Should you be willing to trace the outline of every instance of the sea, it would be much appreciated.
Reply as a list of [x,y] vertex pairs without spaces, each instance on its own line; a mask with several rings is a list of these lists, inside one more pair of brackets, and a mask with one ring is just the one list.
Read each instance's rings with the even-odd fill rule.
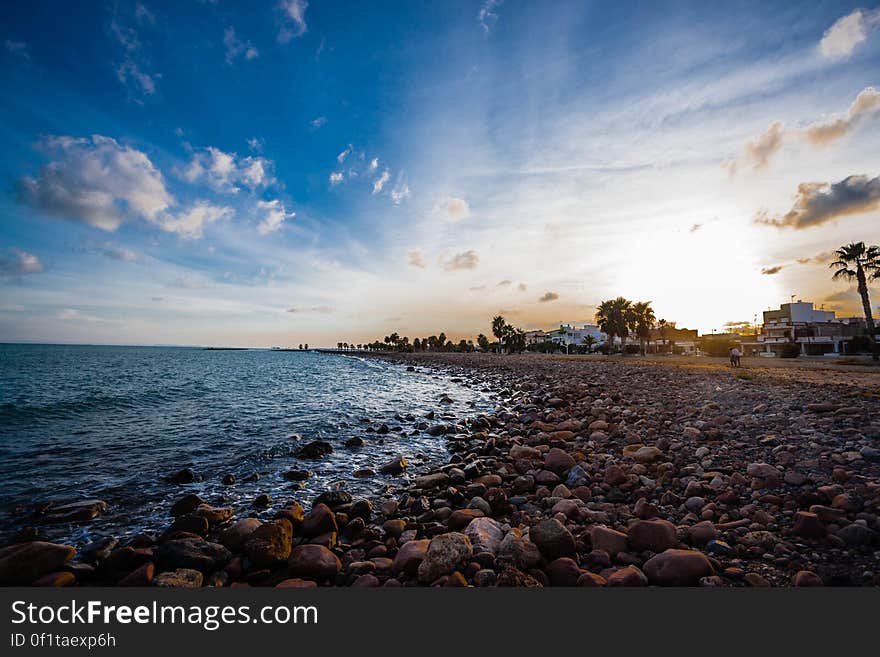
[[[169,526],[171,503],[192,491],[214,504],[235,506],[237,516],[271,514],[282,501],[299,500],[307,507],[316,494],[335,487],[369,499],[402,485],[416,470],[448,460],[445,438],[428,434],[423,427],[492,410],[491,391],[447,373],[369,358],[316,352],[271,350],[208,350],[200,348],[0,344],[0,534],[7,536],[28,525],[36,526],[42,538],[79,545],[108,536],[124,539],[143,532],[160,532]],[[107,512],[87,523],[44,524],[39,511],[42,507],[97,498],[107,503]],[[317,461],[296,456],[302,446],[317,439],[331,443],[332,453]],[[379,474],[379,466],[400,454],[410,462],[408,472],[398,476]],[[191,468],[201,480],[186,484],[171,484],[166,478],[184,468]],[[291,482],[282,475],[293,468],[312,472],[305,482]],[[254,498],[265,492],[275,501],[264,511],[253,506]],[[345,447],[346,440],[361,437],[364,447]],[[224,476],[234,475],[236,484],[223,485]]]

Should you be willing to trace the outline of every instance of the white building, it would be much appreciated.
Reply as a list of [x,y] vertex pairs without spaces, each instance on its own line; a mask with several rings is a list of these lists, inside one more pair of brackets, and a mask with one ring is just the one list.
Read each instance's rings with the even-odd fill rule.
[[764,323],[755,343],[743,343],[744,351],[748,354],[755,354],[763,356],[776,356],[783,352],[787,345],[796,344],[801,355],[836,355],[844,352],[844,345],[854,337],[864,332],[864,321],[858,318],[846,319],[836,318],[835,312],[814,308],[813,302],[797,302],[782,304],[778,310],[768,310],[763,313]]
[[560,325],[559,329],[552,331],[548,333],[548,339],[561,346],[566,347],[570,345],[577,346],[584,346],[586,337],[591,336],[594,341],[594,345],[604,344],[608,336],[602,332],[597,325],[585,325],[581,328],[576,328],[571,325]]

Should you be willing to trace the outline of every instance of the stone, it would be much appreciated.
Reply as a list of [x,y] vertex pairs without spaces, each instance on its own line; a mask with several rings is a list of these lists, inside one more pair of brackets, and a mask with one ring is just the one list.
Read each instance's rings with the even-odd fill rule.
[[836,536],[841,539],[848,545],[854,546],[869,545],[877,541],[878,535],[876,531],[857,523],[853,523],[842,528],[836,532]]
[[576,586],[580,577],[582,572],[575,561],[568,557],[562,557],[552,561],[544,568],[552,586]]
[[308,480],[312,476],[312,472],[308,470],[296,468],[293,468],[283,473],[283,478],[288,481],[293,481],[300,482]]
[[450,574],[466,565],[473,553],[472,544],[466,535],[456,532],[439,535],[430,540],[429,546],[424,558],[418,566],[418,580],[427,583],[432,582],[442,575]]
[[426,490],[441,487],[446,485],[449,479],[448,475],[444,473],[434,473],[418,477],[414,480],[413,485],[416,489]]
[[391,568],[392,572],[396,575],[404,573],[413,577],[417,572],[418,566],[425,557],[431,540],[425,539],[420,540],[411,540],[401,546],[394,558]]
[[12,586],[29,584],[43,575],[58,570],[75,556],[76,550],[71,546],[40,541],[16,544],[0,549],[0,586]]
[[646,551],[659,552],[676,547],[679,543],[675,526],[671,523],[662,519],[652,519],[650,520],[636,520],[629,528],[627,533],[629,544],[636,551]]
[[219,544],[206,541],[200,538],[186,538],[167,541],[159,546],[157,553],[160,565],[164,570],[183,569],[197,570],[206,573],[226,564],[232,556],[228,549]]
[[379,471],[384,474],[401,474],[407,469],[407,460],[402,456],[398,456],[380,466]]
[[496,520],[486,517],[477,517],[470,522],[464,530],[464,534],[468,537],[473,547],[475,553],[484,552],[488,552],[493,554],[497,553],[504,535],[504,532],[500,524]]
[[544,468],[560,476],[564,476],[571,468],[575,466],[575,461],[568,453],[561,449],[557,448],[551,448],[544,457]]
[[247,537],[244,541],[244,550],[248,557],[256,567],[267,567],[285,560],[290,556],[292,547],[292,528],[290,522],[284,519],[270,521],[256,527]]
[[640,587],[647,586],[648,580],[645,574],[637,567],[630,565],[615,571],[605,578],[607,587]]
[[107,503],[101,500],[94,499],[90,499],[67,504],[52,506],[47,509],[42,518],[43,522],[52,523],[85,522],[93,519],[104,513],[107,509]]
[[207,503],[195,493],[191,493],[184,496],[172,505],[170,512],[172,516],[176,517],[181,515],[188,514],[192,512],[201,505]]
[[301,579],[302,578],[289,578],[283,580],[277,584],[275,588],[316,588],[318,584],[314,581]]
[[507,567],[497,579],[497,587],[539,588],[543,586],[538,580],[514,567]]
[[505,535],[500,544],[497,553],[498,558],[511,563],[519,569],[526,571],[536,566],[542,559],[541,554],[537,546],[530,541],[525,540],[522,536],[522,532],[517,528],[513,528]]
[[292,550],[288,563],[290,574],[304,579],[323,580],[335,578],[341,568],[341,563],[337,556],[327,548],[321,545],[306,544],[298,546]]
[[707,520],[698,523],[688,528],[688,534],[691,545],[704,545],[717,537],[717,532],[713,522]]
[[650,463],[663,457],[663,453],[659,448],[652,446],[646,446],[640,448],[633,453],[632,457],[639,463],[645,464]]
[[329,506],[323,503],[317,503],[305,516],[298,530],[303,536],[311,538],[327,533],[334,532],[338,532],[338,527],[334,513]]
[[300,458],[311,459],[319,459],[324,457],[333,452],[333,449],[329,442],[318,440],[306,444],[296,453]]
[[383,530],[387,536],[394,538],[399,538],[405,529],[406,527],[406,522],[402,519],[390,519],[383,523]]
[[203,581],[203,573],[194,569],[180,568],[174,570],[163,572],[156,576],[153,581],[153,584],[158,587],[185,588],[201,588]]
[[612,486],[618,486],[626,482],[628,479],[626,472],[619,465],[610,465],[605,468],[604,475],[604,482]]
[[197,516],[205,518],[211,527],[224,523],[233,517],[234,513],[233,507],[213,507],[206,504],[202,504],[197,507],[193,513]]
[[628,545],[628,538],[626,534],[604,526],[598,525],[594,525],[590,530],[590,536],[592,548],[606,551],[613,559],[618,553],[627,551]]
[[550,560],[567,556],[575,556],[575,540],[571,533],[557,519],[545,519],[530,528],[529,535],[530,541],[536,545],[543,556]]
[[146,562],[117,582],[117,586],[130,587],[139,587],[148,586],[152,583],[155,576],[155,565],[151,562]]
[[588,571],[582,571],[582,573],[578,579],[576,585],[579,587],[601,587],[606,586],[607,582],[602,576]]
[[792,585],[795,587],[816,587],[823,586],[823,581],[817,574],[811,571],[801,570],[794,575],[792,579]]
[[698,584],[700,579],[715,574],[710,561],[703,553],[691,550],[668,549],[663,552],[654,556],[645,563],[643,569],[650,583],[668,586],[690,586]]
[[197,478],[195,473],[190,467],[186,467],[168,476],[167,479],[170,483],[180,484],[193,483]]
[[453,512],[448,519],[447,524],[448,528],[453,531],[457,531],[463,529],[469,525],[471,521],[484,516],[483,512],[477,509],[460,509]]
[[44,575],[33,582],[32,586],[39,587],[60,588],[70,586],[76,583],[76,577],[73,572],[65,571],[60,571]]
[[800,511],[795,514],[793,530],[792,531],[797,535],[809,538],[817,538],[825,536],[826,530],[824,525],[815,513]]

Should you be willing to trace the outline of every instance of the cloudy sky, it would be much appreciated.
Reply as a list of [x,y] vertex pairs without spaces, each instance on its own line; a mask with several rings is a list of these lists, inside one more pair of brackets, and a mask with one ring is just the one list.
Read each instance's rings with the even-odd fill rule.
[[859,309],[851,287],[829,280],[828,253],[845,242],[880,243],[880,5],[843,2],[640,3],[476,1],[381,3],[287,0],[268,2],[146,0],[142,3],[82,2],[69,14],[56,2],[5,2],[0,16],[0,340],[142,344],[285,345],[367,341],[391,333],[469,337],[489,330],[489,318],[498,311],[525,328],[591,321],[597,302],[612,295],[652,301],[658,316],[704,332],[753,317],[795,295],[850,315]]

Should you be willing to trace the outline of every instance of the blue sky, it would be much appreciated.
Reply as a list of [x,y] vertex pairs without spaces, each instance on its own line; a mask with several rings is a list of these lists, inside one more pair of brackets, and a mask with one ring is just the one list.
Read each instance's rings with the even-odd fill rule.
[[597,302],[611,295],[652,300],[659,316],[705,330],[744,320],[794,294],[849,314],[857,310],[852,290],[827,280],[826,253],[849,240],[880,241],[879,131],[880,11],[877,5],[842,2],[664,3],[386,2],[145,2],[83,2],[67,13],[57,2],[9,2],[0,7],[0,177],[0,340],[251,345],[358,342],[388,334],[474,336],[497,311],[523,327],[590,321]]

